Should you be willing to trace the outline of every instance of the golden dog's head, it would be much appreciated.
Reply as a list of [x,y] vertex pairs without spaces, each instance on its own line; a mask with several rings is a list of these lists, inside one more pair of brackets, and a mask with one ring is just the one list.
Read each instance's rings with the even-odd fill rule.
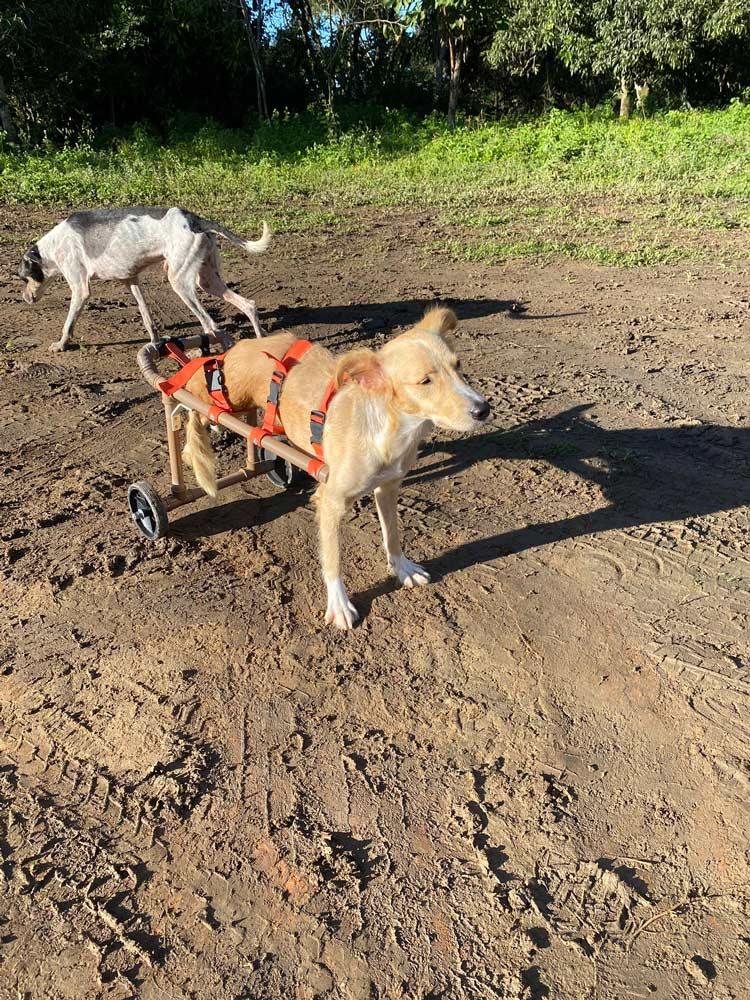
[[484,397],[470,387],[460,372],[460,365],[450,334],[457,324],[455,313],[445,307],[432,310],[411,330],[395,338],[378,351],[362,350],[352,351],[340,360],[337,370],[337,384],[353,380],[366,389],[387,394],[396,410],[435,424],[444,430],[469,431],[489,417],[491,408]]

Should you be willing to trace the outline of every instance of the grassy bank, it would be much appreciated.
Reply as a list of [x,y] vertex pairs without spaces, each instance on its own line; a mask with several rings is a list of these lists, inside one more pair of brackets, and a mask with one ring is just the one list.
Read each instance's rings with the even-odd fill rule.
[[[477,227],[476,260],[561,252],[571,257],[592,224],[615,235],[617,227],[605,212],[592,219],[590,204],[629,207],[636,225],[652,226],[656,237],[663,222],[694,229],[750,228],[750,105],[735,104],[725,110],[680,112],[622,123],[601,112],[558,112],[528,120],[469,125],[450,133],[438,119],[416,122],[396,113],[386,113],[376,125],[353,121],[335,124],[312,114],[277,120],[252,132],[225,130],[210,126],[158,138],[143,128],[126,137],[30,152],[0,151],[0,200],[6,203],[63,206],[123,203],[179,203],[244,227],[254,227],[262,211],[282,230],[320,220],[336,224],[343,212],[355,206],[433,209],[444,223]],[[603,258],[612,240],[604,239]],[[668,246],[662,259],[675,256]],[[504,240],[493,238],[502,227]]]

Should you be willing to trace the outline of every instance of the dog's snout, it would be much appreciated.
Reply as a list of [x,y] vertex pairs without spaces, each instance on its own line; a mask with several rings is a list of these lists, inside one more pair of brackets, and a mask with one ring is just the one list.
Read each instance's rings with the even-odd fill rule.
[[478,421],[485,421],[489,416],[491,411],[488,402],[484,399],[472,406],[471,413],[472,418]]

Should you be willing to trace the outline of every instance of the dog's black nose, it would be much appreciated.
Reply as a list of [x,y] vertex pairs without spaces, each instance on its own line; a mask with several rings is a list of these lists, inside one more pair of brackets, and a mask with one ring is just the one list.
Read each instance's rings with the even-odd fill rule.
[[478,421],[483,421],[487,419],[490,414],[490,405],[484,400],[477,404],[471,409],[471,416]]

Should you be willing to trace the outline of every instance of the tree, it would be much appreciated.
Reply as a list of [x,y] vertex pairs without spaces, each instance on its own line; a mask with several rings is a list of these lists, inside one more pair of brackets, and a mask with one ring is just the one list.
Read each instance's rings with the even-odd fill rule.
[[9,142],[14,143],[18,140],[18,135],[8,101],[7,94],[2,76],[0,74],[0,129],[4,131]]
[[668,0],[659,4],[641,0],[595,0],[591,10],[591,42],[587,52],[584,48],[581,69],[590,69],[595,74],[614,76],[620,87],[620,117],[627,118],[632,110],[631,93],[635,85],[649,84],[666,71],[685,67],[692,58],[697,44],[703,33],[704,12],[695,0]]
[[265,9],[263,0],[232,0],[238,4],[240,14],[248,42],[256,80],[256,96],[259,116],[264,119],[269,120],[269,115],[266,88],[266,79],[262,53]]
[[567,67],[578,61],[583,29],[582,4],[577,0],[519,0],[507,13],[501,26],[496,29],[491,45],[486,55],[490,65],[518,77],[537,76],[544,67],[546,73],[545,85],[550,99],[549,65],[557,60]]
[[421,0],[416,6],[403,12],[401,16],[406,25],[417,28],[428,34],[432,33],[437,40],[439,47],[436,56],[436,92],[440,85],[442,50],[446,51],[448,56],[448,101],[447,118],[449,126],[453,129],[461,90],[462,72],[470,44],[483,46],[497,26],[498,9],[492,0]]
[[493,65],[501,66],[518,75],[533,74],[546,56],[558,59],[570,72],[582,78],[601,78],[616,86],[620,94],[620,116],[627,119],[632,109],[631,93],[636,85],[642,90],[670,71],[685,70],[696,56],[700,43],[706,37],[708,26],[713,23],[717,32],[737,29],[741,7],[747,24],[747,6],[745,0],[662,0],[661,4],[646,0],[593,0],[592,4],[577,0],[520,0],[505,24],[495,35],[488,57]]

